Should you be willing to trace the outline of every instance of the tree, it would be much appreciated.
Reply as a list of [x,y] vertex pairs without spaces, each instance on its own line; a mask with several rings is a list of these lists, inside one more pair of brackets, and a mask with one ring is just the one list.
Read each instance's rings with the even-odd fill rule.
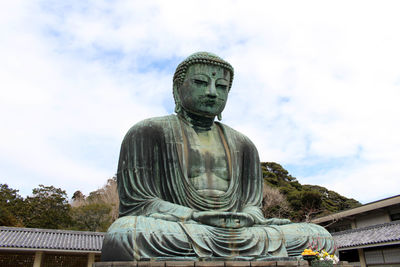
[[119,210],[119,198],[117,190],[117,179],[115,176],[112,178],[108,179],[106,185],[99,189],[90,193],[86,200],[89,203],[106,203],[110,205],[111,209],[110,214],[112,219],[112,223],[114,221],[118,218]]
[[[280,193],[285,196],[291,210],[290,215],[290,219],[296,221],[304,220],[309,220],[318,215],[325,215],[347,209],[356,207],[362,204],[353,199],[349,199],[333,191],[331,191],[323,187],[315,185],[301,185],[296,178],[290,175],[288,171],[283,168],[280,164],[273,162],[262,162],[261,166],[264,180],[264,184],[272,188],[278,189]],[[272,209],[269,206],[265,211]]]
[[311,191],[306,191],[302,192],[301,197],[301,199],[302,207],[306,209],[314,209],[312,210],[320,209],[321,207],[322,201],[322,197],[320,193],[318,191],[314,190],[309,190]]
[[280,164],[273,162],[262,162],[261,165],[263,171],[264,177],[264,179],[268,182],[274,181],[271,183],[275,183],[275,185],[281,185],[285,183],[286,182],[297,182],[297,179],[289,174],[287,170],[283,168]]
[[110,212],[112,208],[110,204],[102,203],[91,203],[77,207],[73,207],[71,210],[71,215],[73,220],[73,224],[72,229],[78,230],[95,231],[106,231],[112,222],[112,218]]
[[322,203],[322,198],[321,193],[315,190],[309,190],[311,191],[306,191],[302,192],[301,199],[304,217],[306,222],[310,222],[312,218],[322,211],[321,207]]
[[19,227],[23,226],[21,212],[23,204],[23,198],[18,194],[18,190],[13,189],[9,188],[7,184],[0,184],[0,225],[5,226],[15,226]]
[[25,226],[30,227],[37,228],[60,229],[68,227],[71,223],[70,208],[71,208],[68,202],[66,192],[60,188],[56,188],[53,186],[49,186],[39,185],[39,187],[32,190],[32,196],[27,197],[24,202],[26,209],[24,221]]
[[85,199],[85,195],[79,190],[75,192],[72,197],[72,200],[77,201],[83,200]]
[[85,204],[86,202],[86,198],[84,194],[79,190],[75,192],[72,197],[72,201],[71,206],[73,207],[77,207]]
[[73,219],[72,229],[92,231],[106,231],[113,221],[115,221],[118,217],[119,200],[117,190],[116,177],[107,180],[107,183],[101,188],[90,193],[88,197],[85,197],[80,191],[76,191],[73,196],[71,215]]
[[288,218],[292,211],[286,198],[277,188],[273,188],[269,186],[264,183],[263,188],[263,195],[262,208],[263,214],[265,218]]
[[325,188],[317,185],[303,185],[304,190],[311,191],[316,191],[320,193],[321,199],[321,211],[322,209],[321,215],[325,215],[336,212],[357,207],[362,204],[354,199],[350,199],[343,196],[334,191]]

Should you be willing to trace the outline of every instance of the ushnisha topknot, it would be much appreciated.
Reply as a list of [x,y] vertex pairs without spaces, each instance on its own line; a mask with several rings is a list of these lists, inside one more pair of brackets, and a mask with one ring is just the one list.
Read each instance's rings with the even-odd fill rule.
[[234,68],[229,63],[218,56],[212,53],[206,52],[198,52],[189,56],[177,66],[173,79],[174,87],[179,88],[182,84],[185,78],[187,70],[190,65],[197,64],[210,64],[222,67],[230,71],[231,75],[230,76],[229,90],[231,89],[234,73]]

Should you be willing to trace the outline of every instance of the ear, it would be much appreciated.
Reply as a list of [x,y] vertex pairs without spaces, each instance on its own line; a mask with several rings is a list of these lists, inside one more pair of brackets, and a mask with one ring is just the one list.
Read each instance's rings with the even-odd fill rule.
[[222,113],[220,113],[217,115],[217,118],[220,122],[222,119]]
[[181,105],[180,104],[176,104],[175,107],[175,111],[174,109],[175,113],[179,114],[181,111]]
[[180,99],[177,85],[174,82],[173,89],[173,94],[175,102],[175,113],[177,113],[178,114],[181,110],[181,103]]

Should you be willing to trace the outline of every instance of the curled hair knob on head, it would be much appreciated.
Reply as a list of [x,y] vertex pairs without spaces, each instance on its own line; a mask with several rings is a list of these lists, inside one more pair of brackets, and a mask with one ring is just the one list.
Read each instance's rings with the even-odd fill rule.
[[231,77],[229,87],[230,90],[232,83],[234,74],[234,70],[230,63],[229,63],[218,56],[212,53],[206,52],[198,52],[189,56],[177,66],[175,73],[173,77],[173,82],[178,87],[182,84],[184,79],[186,75],[187,70],[190,65],[198,63],[210,64],[223,67],[227,69],[231,73]]

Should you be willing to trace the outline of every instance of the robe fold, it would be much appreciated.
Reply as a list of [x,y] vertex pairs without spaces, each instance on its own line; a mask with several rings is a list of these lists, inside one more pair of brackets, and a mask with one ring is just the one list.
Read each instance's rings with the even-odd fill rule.
[[[327,231],[319,226],[311,224],[268,225],[261,212],[263,179],[257,150],[252,142],[242,134],[221,123],[216,122],[227,157],[230,180],[228,190],[223,194],[215,197],[200,195],[187,178],[188,140],[183,127],[190,127],[173,114],[165,117],[152,118],[142,121],[131,128],[123,140],[118,167],[117,180],[120,203],[120,217],[109,229],[103,242],[102,261],[122,261],[161,258],[235,258],[239,257],[252,259],[275,256],[293,256],[300,255],[301,251],[313,242],[317,242],[328,251],[333,251],[333,239]],[[235,229],[216,227],[198,223],[190,219],[194,211],[243,212],[248,214],[256,221],[254,226]]]

